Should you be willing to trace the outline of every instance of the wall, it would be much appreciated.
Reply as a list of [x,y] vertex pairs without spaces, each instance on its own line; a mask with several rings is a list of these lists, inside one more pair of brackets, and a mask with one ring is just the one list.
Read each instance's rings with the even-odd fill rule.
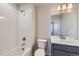
[[54,6],[55,8],[55,4],[50,4],[48,5],[39,6],[36,8],[36,12],[37,18],[36,19],[38,24],[37,27],[37,36],[38,34],[37,38],[41,38],[48,39],[51,35],[51,30],[50,29],[51,25],[50,27],[51,19],[50,20],[51,13],[52,15],[55,10]]
[[78,31],[77,33],[78,35],[78,40],[79,40],[79,4],[77,4],[78,6],[77,12],[78,12],[77,14],[78,16],[77,15],[78,19],[77,17],[78,21],[77,19],[78,29],[77,27]]
[[17,27],[17,23],[18,17],[17,19],[18,15],[18,7],[14,4],[9,4],[5,3],[4,5],[4,3],[0,3],[0,16],[6,17],[4,18],[6,19],[2,22],[1,20],[0,23],[0,55],[4,54],[16,47],[17,47],[17,35],[18,33],[17,30],[18,32]]

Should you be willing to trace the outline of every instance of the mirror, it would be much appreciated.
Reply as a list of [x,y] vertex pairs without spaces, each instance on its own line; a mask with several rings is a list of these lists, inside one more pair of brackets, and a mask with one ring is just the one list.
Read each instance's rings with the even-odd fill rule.
[[[78,14],[77,15],[78,11],[77,6],[79,5],[75,4],[72,4],[72,9],[71,10],[67,10],[67,9],[63,11],[62,11],[56,15],[52,15],[51,18],[51,36],[61,36],[59,37],[65,39],[66,37],[70,37],[76,39],[78,39],[78,32],[77,34],[78,30],[78,26],[77,28],[78,24],[78,16],[77,18]],[[61,5],[62,5],[62,4],[61,3]],[[67,4],[66,3],[66,5],[67,5]],[[66,8],[67,8],[67,7],[66,6]],[[64,13],[63,14],[63,12],[64,12]]]

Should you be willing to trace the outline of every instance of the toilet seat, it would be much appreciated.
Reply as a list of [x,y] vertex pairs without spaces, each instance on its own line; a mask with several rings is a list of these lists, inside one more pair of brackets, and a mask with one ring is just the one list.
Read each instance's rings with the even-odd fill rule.
[[35,51],[35,55],[33,56],[45,56],[45,52],[44,49],[38,49]]

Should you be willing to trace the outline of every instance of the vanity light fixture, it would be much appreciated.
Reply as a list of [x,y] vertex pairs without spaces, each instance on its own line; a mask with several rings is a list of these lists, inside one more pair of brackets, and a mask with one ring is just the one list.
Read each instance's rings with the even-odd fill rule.
[[67,8],[66,4],[62,5],[62,9],[61,7],[62,10],[66,10]]
[[58,5],[56,10],[61,13],[70,12],[71,12],[71,11],[73,7],[71,3],[67,4],[64,4]]
[[68,5],[67,9],[72,9],[72,4],[68,4]]
[[65,4],[63,4],[61,9],[61,13],[65,13],[67,9],[67,5]]
[[58,13],[62,12],[61,11],[61,5],[58,5],[56,11]]
[[68,12],[72,12],[72,8],[73,8],[72,4],[68,4],[67,11]]
[[60,11],[61,9],[61,5],[58,5],[57,9],[55,10]]

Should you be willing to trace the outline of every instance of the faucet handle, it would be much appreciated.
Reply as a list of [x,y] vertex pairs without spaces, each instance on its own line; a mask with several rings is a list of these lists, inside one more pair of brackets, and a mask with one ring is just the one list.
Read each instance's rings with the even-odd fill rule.
[[26,37],[23,37],[23,41],[27,40],[26,39]]

